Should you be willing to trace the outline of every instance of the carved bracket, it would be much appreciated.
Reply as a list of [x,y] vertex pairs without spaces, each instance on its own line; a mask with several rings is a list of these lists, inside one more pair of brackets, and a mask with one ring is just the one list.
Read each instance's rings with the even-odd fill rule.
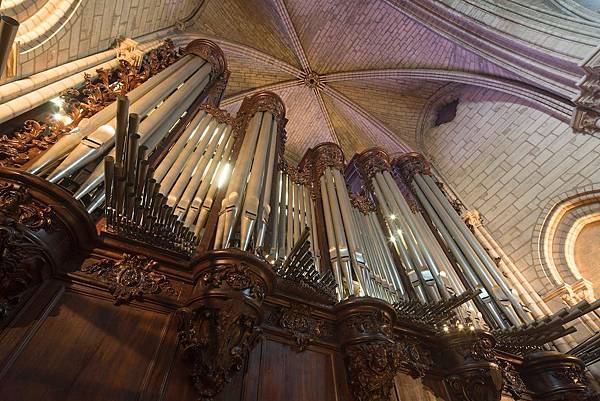
[[390,394],[396,374],[403,368],[408,370],[415,377],[422,376],[431,365],[429,354],[425,353],[417,341],[406,337],[394,337],[392,330],[395,319],[395,313],[391,305],[383,301],[367,297],[351,298],[335,306],[338,318],[338,333],[345,356],[350,388],[358,401],[386,401],[390,399]]
[[24,294],[33,286],[41,282],[48,273],[48,266],[42,248],[33,242],[17,229],[17,225],[14,220],[8,220],[0,217],[0,320],[6,317],[21,301]]
[[224,259],[211,260],[199,278],[192,299],[187,306],[178,312],[179,322],[178,332],[182,356],[188,368],[192,384],[203,401],[212,400],[241,368],[249,353],[261,336],[260,326],[263,314],[262,305],[264,298],[272,289],[274,277],[268,266],[257,259],[250,262],[233,262],[225,251],[219,253]]
[[439,362],[444,364],[449,373],[445,379],[452,401],[500,401],[504,386],[503,371],[498,365],[498,359],[494,349],[496,344],[494,338],[488,333],[480,331],[470,333],[462,332],[447,336],[444,340],[445,353],[444,360]]

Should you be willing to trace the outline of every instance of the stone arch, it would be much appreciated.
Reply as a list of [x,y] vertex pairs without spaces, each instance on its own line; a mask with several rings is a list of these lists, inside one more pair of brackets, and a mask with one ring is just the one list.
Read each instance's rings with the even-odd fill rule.
[[545,283],[547,292],[552,292],[559,288],[574,292],[578,299],[594,300],[593,284],[584,275],[575,262],[574,248],[576,239],[583,228],[590,223],[600,221],[600,184],[594,184],[567,191],[550,200],[539,216],[533,232],[532,245],[534,252],[533,262],[537,276]]

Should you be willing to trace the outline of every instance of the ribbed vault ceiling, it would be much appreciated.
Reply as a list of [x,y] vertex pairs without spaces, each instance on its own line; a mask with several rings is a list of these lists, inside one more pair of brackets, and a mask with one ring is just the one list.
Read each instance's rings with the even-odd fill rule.
[[512,74],[472,53],[411,19],[384,0],[206,0],[193,27],[194,32],[217,41],[225,53],[232,73],[222,106],[232,112],[236,112],[244,96],[260,90],[270,90],[278,94],[286,105],[289,122],[286,150],[289,157],[298,160],[308,148],[320,142],[331,141],[339,144],[349,158],[353,153],[375,145],[383,147],[392,153],[416,147],[417,121],[428,99],[449,82],[438,77],[438,73],[452,71],[515,79]]

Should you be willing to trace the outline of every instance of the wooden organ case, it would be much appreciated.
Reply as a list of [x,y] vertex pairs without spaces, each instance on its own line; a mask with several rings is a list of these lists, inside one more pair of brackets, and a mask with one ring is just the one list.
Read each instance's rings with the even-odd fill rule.
[[2,154],[0,173],[0,400],[124,400],[364,401],[597,400],[581,359],[553,351],[550,343],[571,331],[564,325],[599,306],[585,303],[551,316],[533,316],[519,301],[433,177],[423,156],[412,152],[391,158],[383,149],[369,149],[347,161],[338,145],[326,142],[308,150],[298,167],[285,160],[285,106],[276,94],[265,92],[246,98],[235,118],[218,108],[229,74],[224,56],[215,43],[196,39],[181,52],[168,43],[145,58],[140,69],[122,63],[116,72],[105,71],[64,95],[68,120],[53,126],[30,120],[27,130],[1,140],[13,149]]

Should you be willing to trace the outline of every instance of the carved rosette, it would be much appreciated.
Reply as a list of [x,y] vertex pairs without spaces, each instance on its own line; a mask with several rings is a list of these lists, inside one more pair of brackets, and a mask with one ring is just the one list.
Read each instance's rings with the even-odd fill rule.
[[584,371],[584,363],[578,358],[553,351],[543,351],[530,354],[525,357],[521,370],[521,374],[526,385],[534,394],[534,399],[538,400],[557,401],[585,401],[598,400],[599,396],[590,387]]
[[495,351],[495,340],[489,333],[480,331],[474,332],[461,332],[447,336],[444,340],[445,353],[442,361],[449,373],[445,379],[452,401],[500,401],[503,388],[503,373],[498,365],[498,361]]
[[188,368],[192,384],[197,391],[201,400],[212,400],[241,368],[249,353],[260,337],[261,331],[259,327],[263,317],[262,304],[265,296],[271,292],[274,278],[273,274],[268,265],[246,254],[233,251],[218,251],[208,256],[203,263],[202,270],[194,290],[192,300],[178,312],[179,324],[178,332],[182,356]]
[[404,364],[404,353],[400,346],[394,341],[392,330],[395,318],[395,313],[391,305],[381,300],[368,297],[352,298],[336,305],[336,312],[338,319],[338,335],[341,341],[346,363],[350,388],[358,401],[389,401],[395,376]]
[[296,343],[296,349],[299,353],[305,350],[311,342],[322,338],[331,337],[332,334],[324,321],[314,316],[313,310],[311,306],[304,304],[292,302],[289,308],[281,308],[278,312],[277,322],[281,328],[285,329],[294,339]]
[[193,54],[200,57],[208,62],[213,66],[212,71],[214,77],[218,77],[226,71],[227,71],[227,63],[223,52],[217,44],[209,40],[203,39],[197,39],[190,42],[185,48],[185,52],[189,54]]
[[103,259],[90,265],[81,267],[82,272],[100,277],[101,281],[108,285],[108,289],[114,297],[117,305],[131,302],[134,299],[141,300],[145,295],[162,293],[173,295],[177,292],[171,286],[165,275],[155,272],[157,262],[144,256],[136,255],[123,254],[123,258],[118,261],[107,259]]

